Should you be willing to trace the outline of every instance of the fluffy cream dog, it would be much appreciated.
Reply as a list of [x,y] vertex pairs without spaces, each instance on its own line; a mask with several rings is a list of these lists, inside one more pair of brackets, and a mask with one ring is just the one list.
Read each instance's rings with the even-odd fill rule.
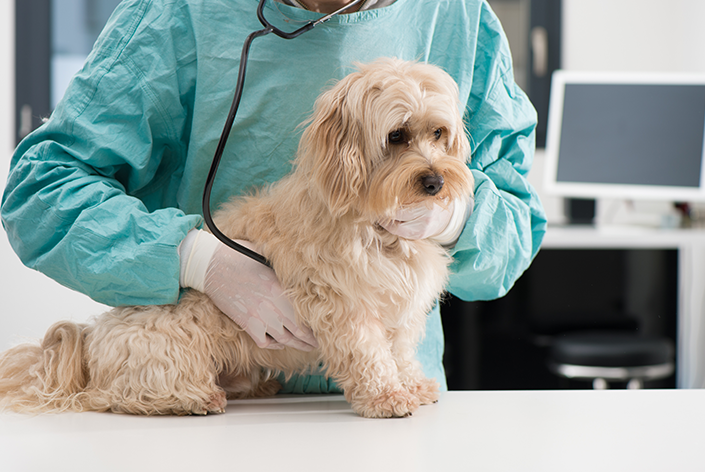
[[302,372],[321,365],[343,390],[356,413],[368,417],[404,417],[421,405],[438,401],[438,383],[425,377],[414,353],[423,334],[427,314],[442,293],[448,277],[449,256],[441,246],[429,240],[404,240],[384,230],[377,222],[390,219],[403,206],[434,202],[444,204],[455,198],[467,198],[472,192],[473,177],[468,169],[469,146],[460,112],[457,86],[446,73],[431,65],[384,59],[361,67],[322,95],[316,102],[314,114],[303,134],[292,174],[255,195],[233,200],[217,212],[215,221],[228,237],[256,242],[275,270],[296,311],[298,323],[311,327],[320,347],[311,352],[259,349],[248,335],[217,309],[205,295],[191,289],[177,305],[121,307],[103,314],[89,324],[61,322],[51,327],[40,345],[22,344],[0,356],[0,405],[18,411],[109,411],[139,414],[201,414],[224,411],[227,399],[274,394],[281,387],[274,377],[279,373]]

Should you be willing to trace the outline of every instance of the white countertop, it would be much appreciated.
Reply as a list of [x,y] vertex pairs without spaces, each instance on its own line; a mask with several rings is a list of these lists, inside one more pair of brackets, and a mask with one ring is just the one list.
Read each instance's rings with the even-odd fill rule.
[[549,225],[541,247],[548,248],[592,248],[596,249],[603,248],[637,249],[648,248],[677,248],[692,244],[705,244],[705,229],[663,229],[632,225],[611,225],[598,227],[574,225],[563,226]]
[[13,414],[0,414],[0,470],[11,472],[38,471],[208,471],[212,470],[283,471],[535,471],[705,471],[705,390],[609,390],[605,391],[569,390],[564,391],[478,391],[445,393],[438,404],[423,407],[410,418],[385,420],[364,419],[355,415],[341,396],[297,396],[230,402],[225,414],[205,417],[139,417],[99,413],[63,414],[32,417]]

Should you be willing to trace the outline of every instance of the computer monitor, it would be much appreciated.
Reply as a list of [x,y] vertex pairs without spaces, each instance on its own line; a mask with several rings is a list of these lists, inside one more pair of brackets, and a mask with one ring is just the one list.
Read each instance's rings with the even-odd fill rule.
[[635,200],[666,200],[676,202],[705,201],[705,75],[658,73],[609,73],[558,71],[553,74],[548,121],[544,186],[547,194],[578,198],[617,198]]

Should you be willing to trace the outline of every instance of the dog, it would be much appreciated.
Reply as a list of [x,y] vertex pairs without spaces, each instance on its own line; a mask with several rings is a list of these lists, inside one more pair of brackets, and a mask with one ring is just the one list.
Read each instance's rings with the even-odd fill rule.
[[0,406],[18,412],[101,411],[146,415],[223,413],[228,399],[274,395],[281,387],[276,376],[308,372],[319,367],[336,382],[357,415],[377,418],[410,416],[420,405],[439,401],[439,383],[425,377],[414,353],[423,336],[427,314],[442,295],[448,278],[450,258],[446,250],[433,240],[405,240],[383,229],[379,221],[389,221],[402,206],[437,203],[445,206],[453,199],[468,199],[473,193],[473,177],[468,167],[470,146],[460,109],[457,84],[443,70],[428,64],[389,58],[361,65],[318,97],[302,135],[291,173],[278,182],[245,197],[233,198],[215,213],[214,222],[228,237],[255,242],[274,269],[294,308],[299,325],[310,327],[320,346],[313,351],[261,349],[239,326],[230,320],[201,292],[189,289],[175,305],[118,307],[85,324],[59,322],[50,328],[41,343],[15,346],[0,356]]

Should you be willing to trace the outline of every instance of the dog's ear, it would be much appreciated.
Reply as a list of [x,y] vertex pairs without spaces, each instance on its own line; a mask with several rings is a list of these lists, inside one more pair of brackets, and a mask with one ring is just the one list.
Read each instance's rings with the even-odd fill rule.
[[[451,134],[448,146],[448,150],[449,154],[460,157],[469,163],[471,156],[471,148],[468,131],[463,120],[462,105],[459,98],[459,89],[454,79],[447,73],[439,69],[432,68],[427,72],[430,78],[427,82],[427,87],[439,94],[444,98],[448,100],[446,110],[453,110],[451,121]],[[426,65],[421,65],[425,68],[430,67]]]
[[367,167],[363,152],[364,132],[353,85],[361,77],[358,72],[344,78],[331,89],[320,96],[315,105],[313,116],[301,139],[297,159],[297,166],[305,167],[326,202],[332,214],[339,216],[350,210],[364,187],[367,179]]
[[456,124],[449,143],[449,152],[450,154],[464,158],[466,163],[469,163],[471,159],[471,147],[468,135],[468,131],[459,112],[455,120]]

